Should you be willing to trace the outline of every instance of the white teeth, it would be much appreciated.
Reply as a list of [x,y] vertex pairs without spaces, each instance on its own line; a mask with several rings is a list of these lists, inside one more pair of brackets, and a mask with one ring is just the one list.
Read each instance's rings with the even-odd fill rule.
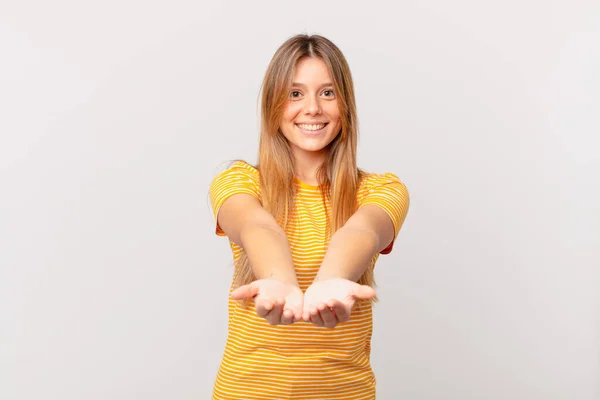
[[297,126],[303,129],[313,131],[322,129],[325,125],[326,124],[313,125],[301,124],[297,124]]

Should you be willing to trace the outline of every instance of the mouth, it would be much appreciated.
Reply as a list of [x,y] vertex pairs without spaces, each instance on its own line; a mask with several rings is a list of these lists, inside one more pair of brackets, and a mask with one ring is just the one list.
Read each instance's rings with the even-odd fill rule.
[[323,132],[328,123],[321,123],[319,124],[295,124],[296,127],[301,131],[306,134],[313,135],[318,134]]

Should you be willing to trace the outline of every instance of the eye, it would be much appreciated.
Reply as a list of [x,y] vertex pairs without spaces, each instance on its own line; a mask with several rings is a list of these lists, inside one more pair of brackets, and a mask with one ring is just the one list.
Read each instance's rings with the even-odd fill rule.
[[[297,98],[299,97],[301,93],[299,91],[295,90],[294,90],[290,92],[290,96],[288,97],[293,98]],[[294,94],[298,94],[297,96]]]
[[325,95],[328,97],[334,97],[334,93],[332,89],[328,89],[323,92],[324,94],[328,92],[331,94],[329,95]]

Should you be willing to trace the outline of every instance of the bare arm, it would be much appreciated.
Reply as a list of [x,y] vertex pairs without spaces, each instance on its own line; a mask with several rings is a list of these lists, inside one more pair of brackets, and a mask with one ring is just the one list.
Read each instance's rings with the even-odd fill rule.
[[334,233],[330,241],[329,246],[315,281],[338,278],[346,279],[357,282],[369,265],[373,255],[385,249],[393,239],[394,233],[393,223],[387,213],[379,207],[374,205],[366,205],[359,208],[353,216],[348,220],[344,226]]
[[372,299],[375,294],[374,288],[356,283],[369,265],[374,254],[383,250],[389,245],[394,236],[394,228],[392,220],[384,210],[375,205],[364,205],[332,236],[329,246],[316,278],[312,285],[306,290],[303,311],[303,319],[312,321],[315,325],[333,328],[339,323],[348,321],[356,299]]
[[256,198],[247,194],[236,194],[227,199],[221,207],[218,214],[218,223],[231,240],[242,247],[248,256],[254,275],[259,279],[274,279],[287,283],[298,285],[289,243],[285,232],[277,223],[274,217],[264,209]]

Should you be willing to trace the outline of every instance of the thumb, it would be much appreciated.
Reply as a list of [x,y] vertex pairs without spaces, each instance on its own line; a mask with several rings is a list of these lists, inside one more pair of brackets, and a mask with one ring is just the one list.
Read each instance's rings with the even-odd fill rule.
[[258,294],[258,286],[253,282],[246,285],[241,286],[233,291],[232,290],[231,296],[233,300],[242,300],[252,298]]
[[375,295],[375,290],[371,287],[367,285],[359,285],[351,292],[351,296],[357,299],[370,299],[374,297]]

